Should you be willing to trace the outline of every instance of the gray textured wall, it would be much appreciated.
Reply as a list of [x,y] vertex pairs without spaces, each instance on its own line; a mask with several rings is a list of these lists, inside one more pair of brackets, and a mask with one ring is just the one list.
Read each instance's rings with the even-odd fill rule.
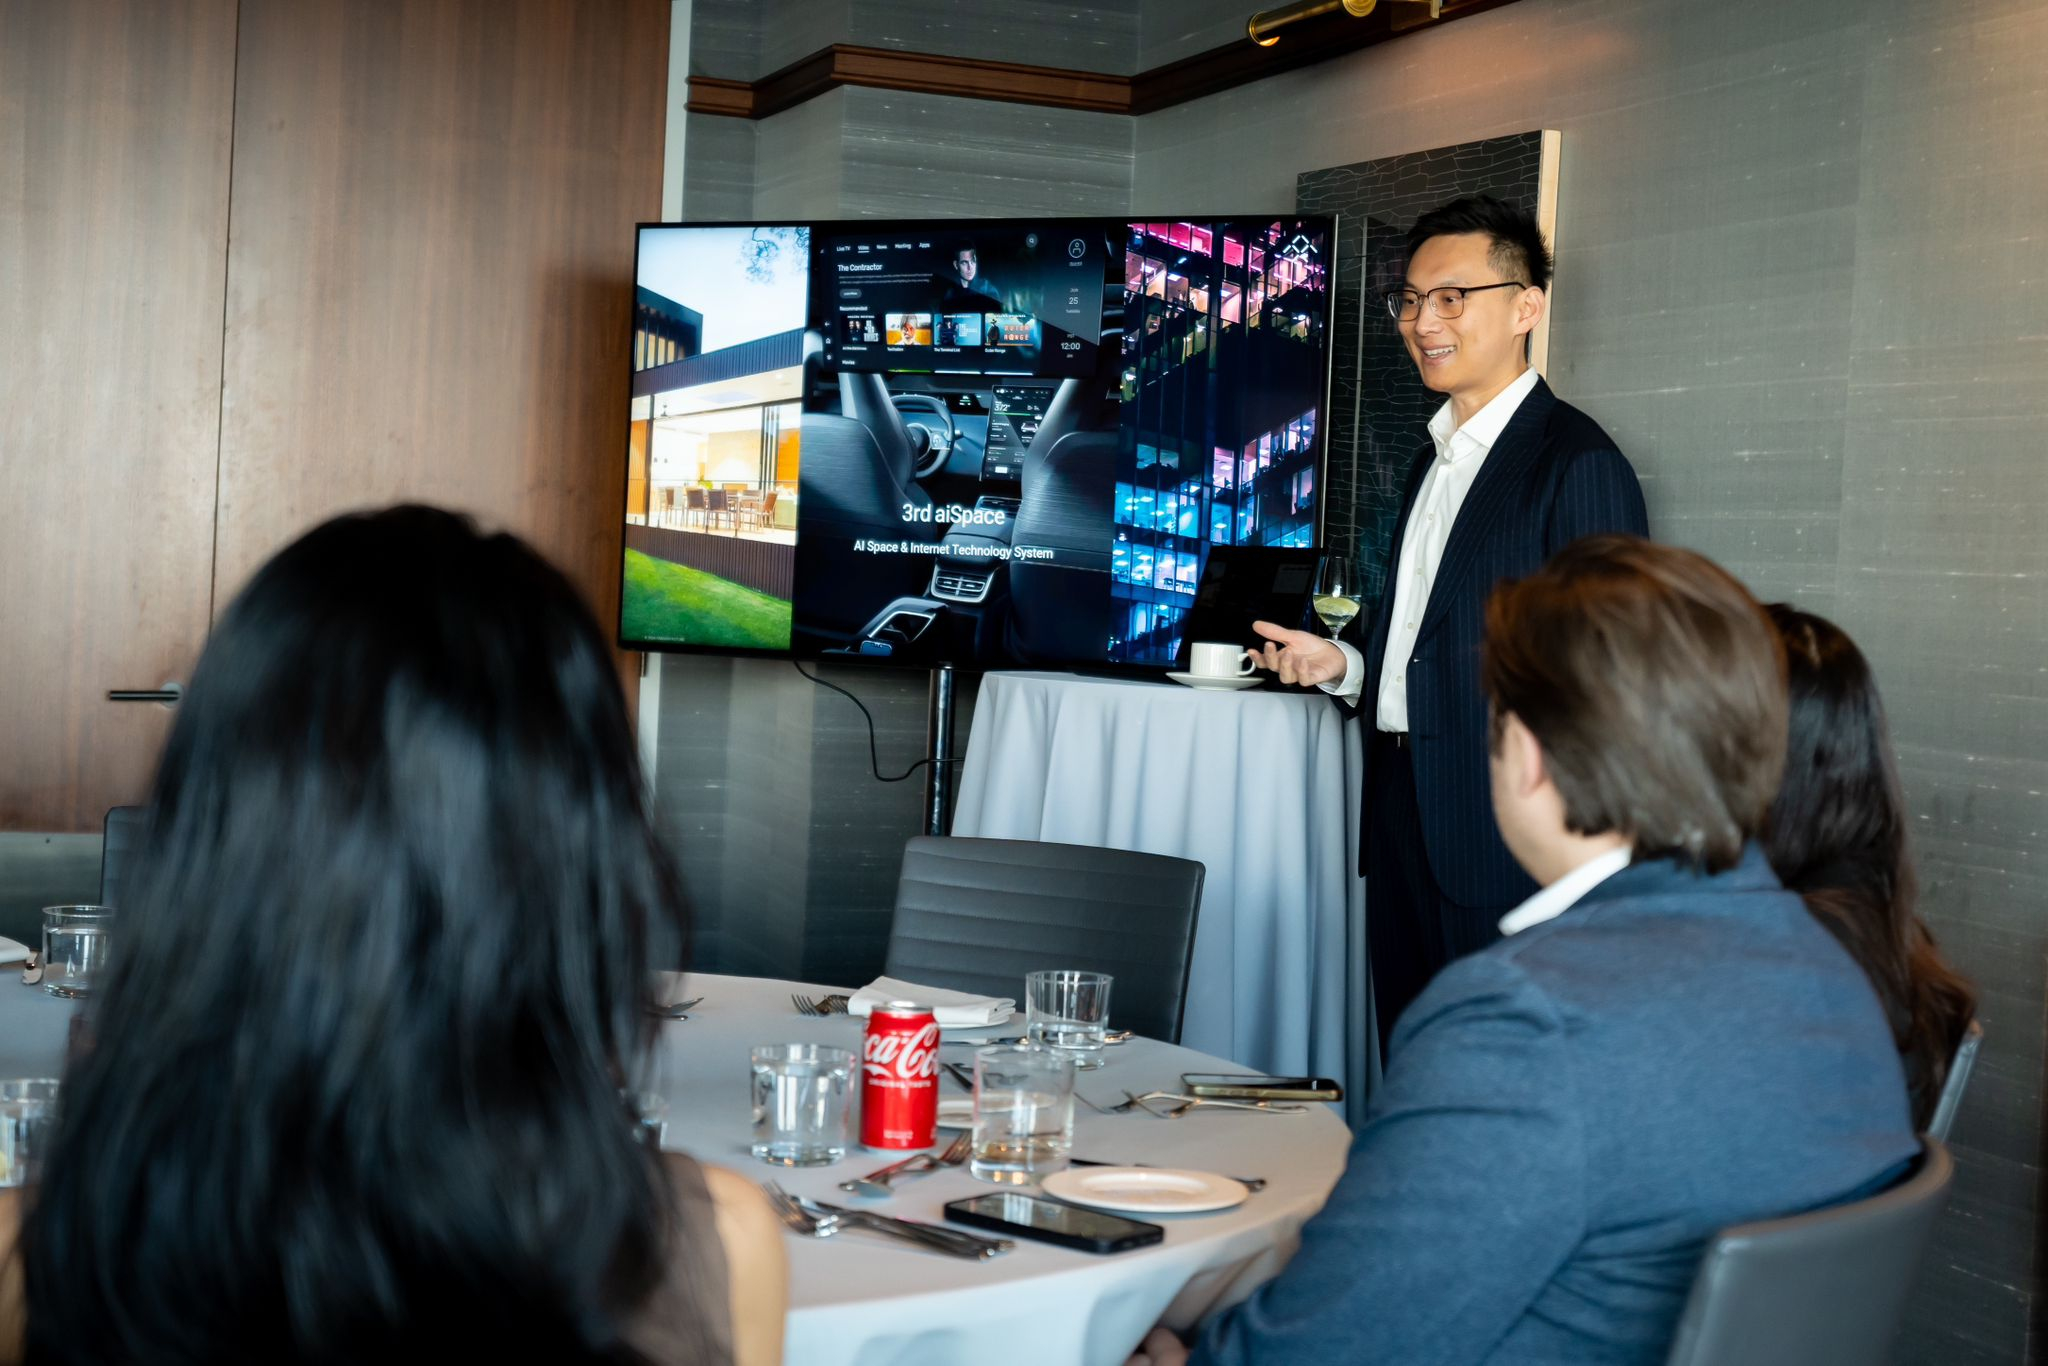
[[[2048,277],[2037,264],[2048,210],[2048,5],[2036,0],[1882,6],[1848,0],[1703,6],[1684,0],[1523,0],[1518,4],[1313,68],[1128,122],[1128,206],[1191,212],[1289,209],[1298,172],[1544,126],[1564,133],[1551,381],[1612,431],[1638,464],[1658,535],[1711,553],[1765,594],[1831,614],[1864,643],[1887,694],[1914,818],[1926,913],[1950,954],[1980,985],[1988,1040],[1954,1137],[1961,1175],[1899,1358],[1912,1364],[2022,1361],[2038,1304],[2044,1054],[2048,1038],[2048,882],[2037,852],[2048,821],[2048,535],[2048,466],[2038,451],[2048,420]],[[1003,107],[846,91],[808,148],[837,166],[787,177],[789,212],[1028,212],[1055,203],[1116,208],[1119,120],[1033,142]],[[1133,71],[1192,54],[1241,32],[1245,6],[1208,0],[1144,0],[1132,39],[1125,4],[1082,7],[1068,40],[1109,45],[1074,65]],[[1055,63],[1063,58],[976,47],[967,0],[871,5],[851,0],[847,41]],[[879,816],[887,801],[842,768],[810,760],[812,814],[856,801]],[[736,202],[753,167],[697,160],[685,212]],[[828,739],[839,722],[814,710],[812,731],[783,735],[791,751]],[[850,880],[847,904],[871,908],[888,869]],[[985,173],[1011,147],[1044,185]],[[806,897],[821,930],[829,916],[814,882]],[[921,719],[922,682],[898,685]],[[699,70],[738,75],[698,50]],[[747,151],[779,142],[768,121]],[[856,31],[882,13],[891,32]],[[890,820],[915,826],[914,801]]]

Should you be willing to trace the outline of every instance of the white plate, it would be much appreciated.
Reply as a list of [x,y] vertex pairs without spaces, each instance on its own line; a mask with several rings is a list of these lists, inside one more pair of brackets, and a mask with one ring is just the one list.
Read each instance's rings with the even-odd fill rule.
[[1248,1198],[1250,1189],[1238,1181],[1216,1174],[1190,1170],[1141,1167],[1089,1167],[1068,1169],[1045,1177],[1040,1185],[1046,1194],[1074,1204],[1139,1213],[1191,1213],[1218,1210],[1235,1206]]
[[992,1037],[1021,1032],[1023,1017],[1022,1011],[1013,1011],[1009,1016],[988,1025],[940,1025],[942,1038],[971,1041],[982,1035]]
[[1166,677],[1178,683],[1200,690],[1228,690],[1233,691],[1256,686],[1265,680],[1256,674],[1249,676],[1209,676],[1178,672],[1167,672]]
[[969,1097],[945,1097],[939,1101],[937,1113],[937,1127],[945,1129],[970,1129],[973,1122],[973,1098]]

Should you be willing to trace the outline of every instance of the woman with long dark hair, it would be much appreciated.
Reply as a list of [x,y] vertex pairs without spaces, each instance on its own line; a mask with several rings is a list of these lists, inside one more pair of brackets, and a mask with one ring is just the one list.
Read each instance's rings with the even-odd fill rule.
[[[222,618],[182,703],[153,788],[150,823],[109,984],[92,1007],[92,1047],[65,1074],[61,1131],[43,1183],[26,1198],[19,1241],[29,1363],[324,1363],[481,1360],[755,1366],[779,1359],[785,1275],[776,1224],[746,1182],[642,1143],[622,1091],[654,1045],[653,970],[680,962],[685,924],[676,879],[651,830],[631,731],[608,643],[567,581],[523,544],[428,507],[404,507],[329,521],[266,564]],[[0,1283],[0,1357],[15,1336]]]
[[1867,661],[1850,638],[1829,621],[1780,603],[1766,608],[1786,645],[1791,700],[1788,749],[1782,785],[1769,817],[1764,844],[1780,882],[1803,897],[1809,909],[1865,969],[1886,1011],[1906,1069],[1916,1125],[1924,1129],[1932,1117],[1957,1046],[1975,1013],[1975,995],[1967,982],[1943,961],[1925,924],[1915,915],[1916,883],[1907,844],[1903,796],[1881,699]]

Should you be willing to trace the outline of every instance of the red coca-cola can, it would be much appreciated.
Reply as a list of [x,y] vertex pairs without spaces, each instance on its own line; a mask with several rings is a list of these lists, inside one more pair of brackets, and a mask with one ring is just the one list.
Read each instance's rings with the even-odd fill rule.
[[890,1002],[872,1010],[864,1034],[861,1103],[861,1143],[870,1149],[913,1150],[932,1147],[936,1134],[939,1029],[931,1006],[907,1002]]

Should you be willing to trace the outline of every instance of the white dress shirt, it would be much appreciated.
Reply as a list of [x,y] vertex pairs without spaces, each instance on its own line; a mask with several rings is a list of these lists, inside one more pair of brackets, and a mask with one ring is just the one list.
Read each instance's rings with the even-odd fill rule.
[[1594,888],[1629,865],[1634,851],[1625,846],[1595,856],[1531,896],[1497,923],[1501,933],[1510,936],[1556,917],[1573,906]]
[[[1410,727],[1404,675],[1452,527],[1493,444],[1538,381],[1538,372],[1528,368],[1463,425],[1456,425],[1453,403],[1446,401],[1428,423],[1437,457],[1429,464],[1398,544],[1390,630],[1377,693],[1377,729],[1404,733]],[[1362,694],[1363,656],[1355,646],[1338,641],[1348,663],[1342,680],[1321,685],[1325,691],[1353,699]]]

